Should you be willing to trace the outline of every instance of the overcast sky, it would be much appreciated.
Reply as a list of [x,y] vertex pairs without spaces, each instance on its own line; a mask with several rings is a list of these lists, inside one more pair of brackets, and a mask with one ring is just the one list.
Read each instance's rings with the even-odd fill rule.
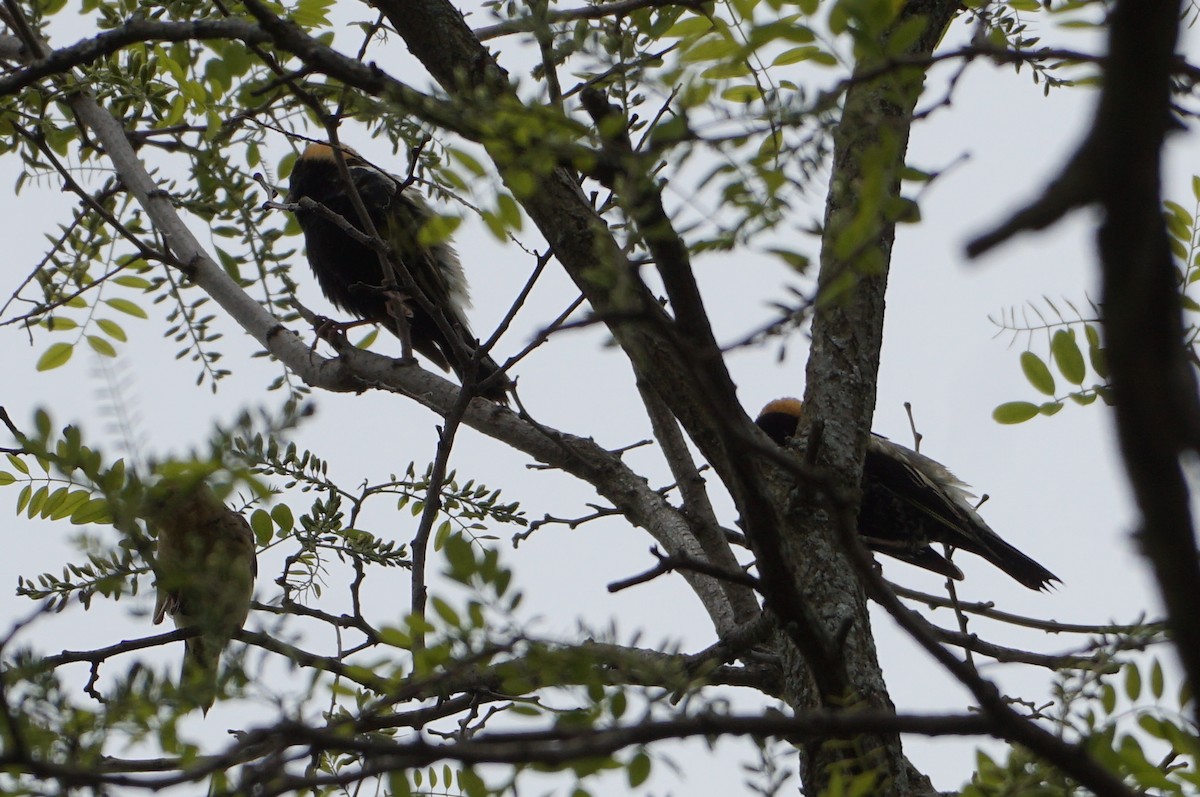
[[[1062,577],[1062,588],[1048,594],[1029,591],[975,556],[956,557],[966,576],[959,593],[968,600],[991,600],[1007,611],[1070,622],[1097,623],[1159,613],[1145,566],[1130,539],[1132,510],[1116,454],[1108,409],[1069,407],[1056,416],[1012,427],[995,425],[989,414],[1001,401],[1035,398],[1017,363],[1023,340],[1011,347],[987,318],[1030,300],[1095,297],[1093,216],[1078,213],[1046,234],[1023,236],[977,264],[964,261],[963,243],[1035,194],[1085,131],[1095,95],[1090,89],[1056,90],[1046,99],[1027,74],[979,63],[967,70],[952,103],[915,128],[908,162],[925,170],[951,169],[921,197],[922,224],[899,230],[889,290],[875,429],[904,445],[911,442],[902,402],[911,401],[926,452],[990,498],[982,514],[1000,535]],[[652,566],[649,537],[617,519],[579,527],[546,526],[516,550],[500,545],[526,599],[523,610],[532,633],[571,640],[579,622],[600,630],[616,625],[619,639],[653,647],[665,641],[692,652],[714,641],[706,616],[679,579],[664,579],[610,596],[604,586]],[[160,458],[204,444],[215,421],[227,422],[244,408],[278,403],[279,394],[265,391],[279,369],[249,356],[258,348],[227,321],[223,365],[235,371],[216,394],[195,385],[196,365],[172,359],[178,345],[161,337],[161,305],[151,323],[119,318],[133,340],[121,348],[118,366],[149,453]],[[517,368],[523,402],[540,421],[615,448],[649,437],[628,365],[596,328],[562,335]],[[316,414],[293,438],[325,459],[343,486],[382,481],[414,460],[421,469],[434,455],[438,417],[398,396],[315,395]],[[110,451],[121,448],[97,406],[103,382],[85,346],[64,369],[37,375],[33,363],[54,337],[39,332],[32,341],[10,326],[0,357],[6,385],[0,400],[19,424],[28,424],[34,407],[50,408],[57,423],[82,423],[88,438]],[[522,502],[529,517],[585,515],[592,489],[564,475],[527,468],[528,459],[471,430],[463,429],[451,463],[463,477],[475,478]],[[732,341],[765,319],[785,287],[807,284],[777,264],[740,254],[714,253],[697,258],[696,267],[719,340]],[[476,299],[471,317],[476,333],[485,338],[525,281],[532,259],[513,245],[503,246],[470,219],[456,240]],[[149,582],[140,596],[43,620],[29,635],[45,652],[95,647],[151,632]],[[874,627],[888,684],[899,711],[962,709],[966,697],[878,613]],[[40,257],[70,199],[47,186],[25,190],[5,220],[7,295]],[[805,341],[796,334],[782,363],[775,345],[731,353],[728,364],[751,414],[770,398],[804,393]],[[0,558],[0,577],[14,587],[16,576],[60,571],[73,527],[21,519],[7,525],[15,556]],[[732,764],[747,757],[745,745],[725,742],[718,756],[688,755],[683,780],[657,779],[652,793],[741,793],[741,772]],[[512,354],[576,295],[568,280],[552,267],[531,298],[530,309],[497,347],[498,359]],[[976,741],[908,741],[907,750],[940,789],[956,788],[971,771]],[[1198,169],[1192,137],[1176,135],[1170,151],[1169,195],[1191,209],[1190,178]],[[1082,640],[1013,630],[976,620],[971,628],[989,640],[1049,652],[1070,649]],[[393,622],[407,601],[407,575],[389,570],[374,576],[372,620]],[[1050,673],[1017,664],[987,670],[1007,689],[1033,700],[1047,700]],[[939,593],[940,578],[884,558],[884,575],[904,585]],[[378,510],[361,525],[383,536],[410,537],[416,520]],[[251,721],[237,706],[217,705],[203,726],[197,714],[190,727],[199,734]],[[305,305],[331,315],[300,253],[292,270]],[[655,449],[643,447],[626,458],[659,485],[670,481]],[[276,599],[279,550],[261,558],[257,599]],[[3,603],[10,618],[33,609],[9,589]],[[16,162],[0,161],[0,184],[13,184]],[[387,154],[347,135],[346,142],[385,162]],[[307,641],[310,649],[332,650],[328,635]],[[176,644],[159,658],[174,667],[182,648]],[[395,340],[380,338],[377,350],[398,354]],[[728,500],[719,499],[724,523],[733,525]],[[15,485],[0,491],[0,502],[17,500]],[[542,247],[528,223],[521,240]],[[62,46],[80,34],[72,30],[52,43]],[[953,617],[942,611],[934,619],[953,627]],[[81,690],[87,673],[70,669]],[[298,495],[291,504],[300,513],[308,504]],[[271,158],[288,152],[280,137]],[[623,781],[611,780],[611,794],[622,793]],[[250,629],[270,622],[252,615]],[[814,186],[815,209],[825,191]]]

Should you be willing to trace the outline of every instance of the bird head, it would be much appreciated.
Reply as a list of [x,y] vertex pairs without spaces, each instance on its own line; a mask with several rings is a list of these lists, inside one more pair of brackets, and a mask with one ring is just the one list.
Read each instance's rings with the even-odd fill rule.
[[140,514],[154,524],[158,526],[180,520],[190,520],[199,522],[224,506],[201,477],[181,477],[179,478],[164,478],[148,488],[142,502]]
[[323,163],[336,164],[337,158],[335,149],[340,152],[348,164],[355,165],[365,165],[366,161],[353,149],[347,146],[339,145],[336,148],[332,145],[325,143],[311,143],[305,149],[298,160],[310,164],[318,164]]
[[301,196],[307,196],[314,190],[314,186],[328,182],[334,184],[340,183],[341,177],[338,172],[337,155],[339,150],[348,168],[372,168],[354,149],[340,145],[336,147],[326,143],[312,143],[307,146],[294,165],[290,180],[290,188],[285,201],[291,203],[298,202]]
[[767,403],[760,412],[755,422],[777,445],[785,445],[788,439],[794,435],[798,427],[803,405],[799,399],[788,397],[773,400]]

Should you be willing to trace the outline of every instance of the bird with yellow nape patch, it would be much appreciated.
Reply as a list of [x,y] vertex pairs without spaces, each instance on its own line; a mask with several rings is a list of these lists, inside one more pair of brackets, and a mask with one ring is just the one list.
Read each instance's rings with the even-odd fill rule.
[[[930,543],[941,543],[979,555],[1029,589],[1044,590],[1061,579],[999,537],[978,514],[965,485],[941,463],[874,433],[868,439],[862,479],[862,497],[856,530],[868,548],[956,580],[964,578],[960,569],[932,548]],[[776,443],[783,446],[795,435],[801,418],[803,403],[794,397],[770,401],[760,413],[755,423]]]
[[[428,243],[421,240],[422,231],[435,215],[412,185],[375,167],[349,148],[314,142],[305,149],[293,167],[287,202],[298,206],[294,212],[304,234],[308,260],[324,294],[335,306],[364,320],[380,324],[443,370],[452,369],[461,381],[473,367],[475,384],[482,384],[481,396],[505,404],[512,382],[488,354],[480,354],[465,313],[470,304],[466,279],[457,254],[447,242]],[[379,238],[410,277],[424,303],[405,289],[385,268],[378,250],[347,232],[345,224],[365,235],[369,234],[354,203],[355,192]],[[348,184],[338,163],[338,151],[349,175]],[[323,208],[303,205],[307,198]]]

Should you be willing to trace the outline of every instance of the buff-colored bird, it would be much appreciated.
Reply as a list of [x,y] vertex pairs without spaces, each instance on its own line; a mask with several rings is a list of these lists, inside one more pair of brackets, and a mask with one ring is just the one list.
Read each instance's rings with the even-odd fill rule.
[[199,635],[187,639],[180,688],[207,712],[214,700],[221,652],[233,636],[241,629],[249,613],[254,581],[257,571],[254,536],[247,520],[224,505],[204,482],[159,484],[149,490],[145,515],[159,536],[154,565],[158,595],[152,622],[159,625],[169,613],[177,628],[197,628]]

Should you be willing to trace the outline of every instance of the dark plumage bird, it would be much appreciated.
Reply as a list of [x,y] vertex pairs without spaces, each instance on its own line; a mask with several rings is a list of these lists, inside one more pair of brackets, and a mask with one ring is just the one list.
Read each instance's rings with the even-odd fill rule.
[[[463,362],[445,331],[413,296],[405,295],[403,284],[384,291],[385,273],[375,249],[355,239],[319,209],[299,207],[295,212],[305,237],[308,259],[324,294],[335,306],[360,318],[379,323],[443,370],[452,369],[461,380],[470,361]],[[477,347],[464,312],[470,303],[465,276],[456,253],[446,242],[429,245],[418,242],[418,233],[434,214],[412,187],[404,187],[403,181],[374,167],[348,148],[341,149],[352,182],[379,237],[390,246],[392,255],[407,271],[427,301],[441,311],[462,352],[473,352]],[[341,173],[332,146],[325,144],[310,144],[296,162],[290,179],[289,204],[308,198],[346,220],[353,228],[367,234]],[[488,398],[506,404],[511,381],[502,376],[481,393]],[[485,355],[480,362],[476,382],[482,382],[500,370],[494,359]]]
[[154,567],[158,595],[152,622],[159,625],[167,614],[171,615],[177,628],[198,628],[199,635],[187,639],[180,688],[207,712],[214,701],[221,653],[232,637],[242,628],[248,616],[257,569],[254,537],[247,520],[224,505],[204,482],[155,484],[148,493],[144,514],[158,535]]
[[[868,548],[957,580],[964,578],[960,569],[933,549],[929,543],[940,542],[979,555],[1030,589],[1046,589],[1059,578],[1000,538],[975,510],[965,485],[943,465],[917,452],[873,434],[869,437],[864,466],[858,532]],[[798,428],[802,403],[793,397],[768,402],[755,422],[776,443],[783,446]]]

